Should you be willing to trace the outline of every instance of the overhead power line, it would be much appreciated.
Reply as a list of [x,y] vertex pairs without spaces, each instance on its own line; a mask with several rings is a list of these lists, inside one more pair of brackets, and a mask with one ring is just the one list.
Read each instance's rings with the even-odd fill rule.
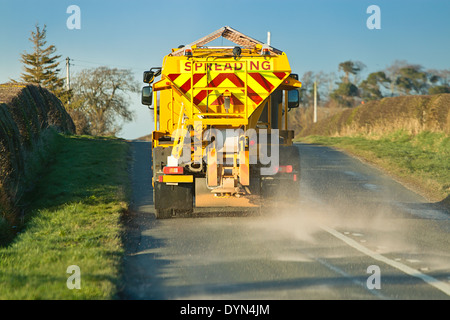
[[[116,68],[122,68],[134,70],[141,70],[142,68],[141,66],[140,68],[129,66],[119,65],[102,63],[84,60],[78,59],[70,59],[76,63],[70,65],[75,66],[86,67],[88,68],[93,66],[87,66],[83,64],[91,64],[99,66],[113,67]],[[81,62],[81,64],[77,63],[80,62]]]

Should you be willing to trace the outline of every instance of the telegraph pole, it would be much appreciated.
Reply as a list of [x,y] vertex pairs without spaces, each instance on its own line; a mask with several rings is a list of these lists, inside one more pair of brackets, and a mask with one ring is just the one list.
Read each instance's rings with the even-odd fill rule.
[[[69,91],[70,89],[70,59],[68,56],[66,59],[66,90]],[[70,105],[70,95],[68,95],[68,99],[67,104]]]
[[314,85],[314,118],[313,122],[316,123],[317,121],[317,83],[315,80]]
[[66,90],[70,90],[70,59],[68,56],[66,59]]

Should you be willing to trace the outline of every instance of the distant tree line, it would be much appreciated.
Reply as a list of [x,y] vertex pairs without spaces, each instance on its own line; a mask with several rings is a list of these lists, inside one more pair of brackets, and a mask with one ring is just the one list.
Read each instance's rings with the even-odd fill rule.
[[352,107],[367,101],[403,95],[430,95],[442,93],[450,93],[450,69],[442,70],[437,70],[433,69],[427,70],[421,65],[408,63],[407,61],[395,61],[384,70],[369,73],[365,79],[361,79],[361,73],[366,67],[363,62],[350,60],[342,62],[338,66],[338,74],[334,73],[315,72],[311,71],[305,72],[301,78],[303,85],[300,93],[303,105],[308,107],[312,104],[314,97],[314,82],[317,82],[318,100],[320,105],[327,106]]

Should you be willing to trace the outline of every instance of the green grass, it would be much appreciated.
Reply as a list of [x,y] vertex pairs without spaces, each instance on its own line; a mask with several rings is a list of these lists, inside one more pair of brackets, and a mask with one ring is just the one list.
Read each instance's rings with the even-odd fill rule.
[[[127,209],[128,183],[127,165],[128,155],[128,145],[122,140],[109,138],[95,139],[91,137],[67,136],[59,135],[57,139],[58,147],[49,167],[40,180],[36,189],[27,199],[31,205],[23,227],[13,241],[0,247],[0,299],[113,299],[116,295],[123,253],[121,217]],[[81,289],[68,290],[67,285],[68,274],[66,269],[72,265],[79,265],[81,273]]]
[[412,135],[401,130],[376,138],[365,136],[339,137],[317,136],[310,136],[298,139],[299,141],[331,146],[344,150],[378,166],[396,177],[407,185],[434,201],[449,201],[450,191],[450,137],[444,133],[422,132],[416,135]]

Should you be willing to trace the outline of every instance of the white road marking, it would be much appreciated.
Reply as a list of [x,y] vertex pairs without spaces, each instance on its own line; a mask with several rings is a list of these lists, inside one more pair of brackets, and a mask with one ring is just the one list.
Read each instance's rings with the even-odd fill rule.
[[411,263],[415,263],[422,262],[420,260],[416,259],[407,259],[405,260]]
[[364,235],[361,233],[352,233],[353,236],[357,237],[361,237]]
[[366,180],[366,177],[363,175],[359,173],[351,171],[344,171],[344,174],[348,175],[356,179],[357,180]]
[[436,220],[450,220],[450,217],[447,213],[442,210],[436,209],[431,209],[419,208],[417,209],[411,208],[404,204],[398,202],[394,202],[393,204],[402,210],[407,212],[415,216],[422,218]]
[[378,185],[366,183],[361,185],[363,186],[362,187],[371,191],[375,191],[380,189],[380,187]]
[[350,246],[359,251],[367,255],[376,260],[380,261],[389,265],[407,274],[415,277],[420,279],[439,290],[450,296],[450,285],[428,275],[422,273],[397,261],[392,260],[381,255],[363,246],[354,240],[335,230],[322,224],[321,228],[332,235],[341,240]]
[[307,255],[310,256],[310,257],[331,270],[349,279],[354,283],[362,287],[367,290],[372,294],[383,300],[390,300],[389,298],[383,295],[383,294],[376,290],[372,290],[368,289],[366,283],[364,283],[355,278],[341,269],[335,266],[320,258],[312,256],[313,255]]

